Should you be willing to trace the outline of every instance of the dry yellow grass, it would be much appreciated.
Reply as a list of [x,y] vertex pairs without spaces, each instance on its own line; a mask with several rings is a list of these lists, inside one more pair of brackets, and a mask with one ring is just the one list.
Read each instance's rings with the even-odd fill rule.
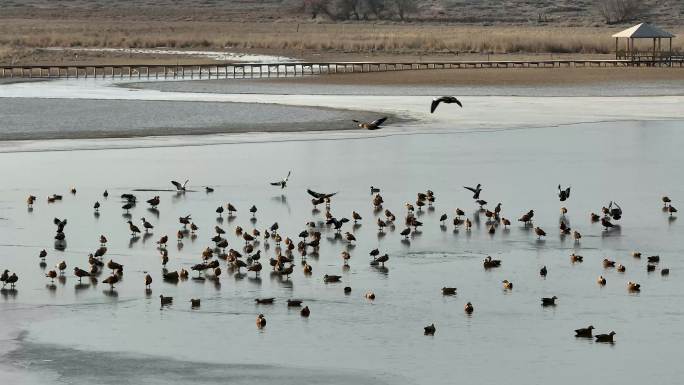
[[[0,24],[0,46],[17,48],[62,47],[114,47],[149,48],[153,47],[223,49],[256,49],[290,51],[383,52],[392,53],[453,51],[458,52],[479,52],[488,51],[500,53],[521,52],[538,53],[542,52],[561,53],[610,53],[614,48],[614,41],[609,37],[617,29],[603,28],[586,28],[514,26],[478,26],[410,25],[393,24],[383,25],[344,23],[335,24],[259,22],[249,23],[187,22],[125,22],[81,20],[53,21],[46,23],[40,20],[10,19]],[[682,51],[684,44],[679,39],[675,39],[675,48]],[[684,34],[684,29],[672,31],[680,35]]]

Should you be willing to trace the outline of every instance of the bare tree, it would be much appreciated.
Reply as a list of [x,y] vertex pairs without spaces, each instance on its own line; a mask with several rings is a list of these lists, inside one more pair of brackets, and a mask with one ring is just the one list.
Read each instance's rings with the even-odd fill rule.
[[357,20],[360,20],[360,9],[362,4],[361,0],[336,0],[335,4],[336,8],[336,13],[338,17],[345,19],[349,19],[353,17]]
[[364,0],[364,6],[378,19],[382,19],[383,15],[387,8],[386,4],[386,0]]
[[641,0],[598,0],[598,6],[599,10],[604,19],[607,24],[613,24],[620,23],[632,20],[641,15],[643,9]]
[[312,15],[312,19],[314,19],[321,13],[325,14],[330,15],[329,6],[330,4],[330,0],[303,0],[303,9],[308,12]]
[[396,9],[397,15],[399,16],[400,20],[404,21],[409,13],[416,12],[417,8],[416,0],[393,0],[394,5]]

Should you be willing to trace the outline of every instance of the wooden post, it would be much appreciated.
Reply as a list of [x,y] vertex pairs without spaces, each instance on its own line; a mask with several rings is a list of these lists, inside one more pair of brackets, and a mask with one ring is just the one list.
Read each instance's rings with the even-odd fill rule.
[[625,51],[624,58],[627,59],[628,59],[629,49],[629,38],[626,38],[625,40],[626,44],[625,47]]

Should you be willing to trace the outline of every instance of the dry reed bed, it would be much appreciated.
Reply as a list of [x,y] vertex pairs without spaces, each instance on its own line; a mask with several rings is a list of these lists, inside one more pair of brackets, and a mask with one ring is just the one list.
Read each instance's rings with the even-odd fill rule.
[[[337,52],[427,53],[432,52],[559,53],[608,53],[614,50],[614,40],[609,36],[619,29],[601,28],[587,28],[516,26],[486,26],[393,24],[382,25],[345,23],[331,24],[273,22],[269,23],[168,22],[124,22],[83,20],[53,21],[11,19],[0,22],[0,49],[25,49],[51,47],[106,47],[143,48],[164,47],[186,49],[278,50],[284,52],[310,51]],[[684,50],[684,42],[682,38],[674,40],[674,48],[679,51]],[[684,35],[684,29],[672,31],[679,35]],[[647,41],[642,48],[651,47]]]

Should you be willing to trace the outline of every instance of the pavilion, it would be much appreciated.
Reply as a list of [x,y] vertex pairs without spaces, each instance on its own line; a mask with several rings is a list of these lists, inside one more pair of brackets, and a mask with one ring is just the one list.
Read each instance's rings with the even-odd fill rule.
[[[647,23],[641,23],[612,35],[615,39],[616,59],[621,58],[643,61],[656,61],[669,60],[672,54],[672,39],[676,36]],[[634,44],[636,39],[653,39],[652,53],[646,55],[636,50]],[[662,39],[669,39],[669,50],[664,53],[661,47],[661,43]],[[626,42],[626,48],[623,52],[619,50],[619,39],[624,38]]]

